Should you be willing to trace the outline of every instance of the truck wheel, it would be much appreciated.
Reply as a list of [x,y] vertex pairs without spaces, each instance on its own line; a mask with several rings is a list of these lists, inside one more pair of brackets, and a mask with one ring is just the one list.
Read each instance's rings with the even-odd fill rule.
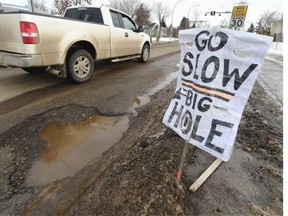
[[145,44],[142,49],[141,54],[141,58],[140,56],[139,61],[143,63],[147,62],[148,58],[149,60],[150,54],[150,46],[147,44]]
[[68,78],[72,81],[76,83],[82,83],[88,81],[91,77],[93,73],[94,69],[94,62],[92,57],[90,53],[85,50],[77,50],[69,57],[68,58],[67,68],[68,72]]
[[20,69],[24,70],[24,71],[32,74],[41,73],[45,72],[48,67],[46,66],[42,66],[44,67],[36,67],[22,68]]

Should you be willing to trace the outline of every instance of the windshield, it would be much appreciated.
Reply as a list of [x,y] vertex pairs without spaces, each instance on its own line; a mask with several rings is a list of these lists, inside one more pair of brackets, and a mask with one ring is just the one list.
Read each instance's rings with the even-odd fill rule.
[[20,9],[25,9],[31,11],[31,0],[13,0],[15,1],[7,0],[0,0],[0,7],[10,8],[15,9],[22,10]]

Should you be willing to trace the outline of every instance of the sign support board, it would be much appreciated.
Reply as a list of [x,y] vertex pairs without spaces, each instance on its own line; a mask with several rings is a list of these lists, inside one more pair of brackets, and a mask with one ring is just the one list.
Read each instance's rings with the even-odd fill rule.
[[222,162],[223,161],[217,158],[203,173],[189,188],[190,191],[192,192],[196,192],[198,189],[206,180],[216,169]]

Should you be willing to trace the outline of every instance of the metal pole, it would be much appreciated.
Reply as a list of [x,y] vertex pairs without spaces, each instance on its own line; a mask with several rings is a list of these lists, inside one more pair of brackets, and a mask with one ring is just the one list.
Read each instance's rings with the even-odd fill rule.
[[186,20],[186,30],[189,26],[188,27],[189,20],[189,14],[190,10],[194,7],[198,6],[200,5],[194,5],[190,7],[187,14],[187,18],[186,18],[188,21],[188,23]]
[[32,13],[34,13],[34,9],[33,0],[30,0],[31,8]]
[[276,45],[275,49],[278,50],[279,34],[280,30],[279,32],[279,27],[277,24],[277,28],[275,29],[277,29],[276,34],[276,39],[275,37],[276,41]]
[[170,35],[170,39],[171,41],[172,34],[173,24],[174,12],[176,6],[178,6],[176,5],[182,1],[183,0],[179,0],[174,6],[172,12],[172,19],[171,24]]

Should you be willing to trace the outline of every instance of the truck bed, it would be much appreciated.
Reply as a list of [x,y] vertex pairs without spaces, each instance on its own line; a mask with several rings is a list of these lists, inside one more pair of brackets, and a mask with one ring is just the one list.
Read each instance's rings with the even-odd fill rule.
[[[107,58],[110,54],[110,45],[109,41],[110,35],[110,31],[109,26],[101,24],[91,23],[62,17],[26,12],[20,11],[22,12],[16,12],[0,13],[0,52],[5,52],[29,55],[41,55],[43,59],[43,63],[46,65],[64,64],[64,57],[68,47],[76,41],[89,41],[97,47],[99,53],[98,57]],[[22,39],[20,27],[20,21],[35,23],[37,26],[39,35],[39,44],[24,44]],[[101,34],[96,35],[88,34],[96,26]]]

